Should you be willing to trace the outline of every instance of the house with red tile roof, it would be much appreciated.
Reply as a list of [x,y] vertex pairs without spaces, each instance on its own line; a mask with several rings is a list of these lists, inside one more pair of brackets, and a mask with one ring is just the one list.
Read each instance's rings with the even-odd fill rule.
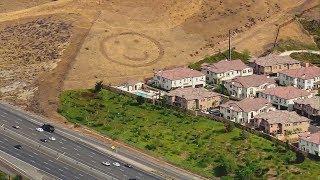
[[201,72],[191,69],[183,67],[177,67],[179,68],[175,68],[166,70],[161,70],[156,72],[153,78],[153,83],[154,81],[155,85],[163,89],[168,90],[169,90],[182,87],[204,87],[206,84],[205,80],[205,76],[206,75]]
[[297,69],[291,69],[282,71],[278,73],[278,77],[279,83],[281,85],[289,86],[288,85],[296,87],[302,89],[307,90],[314,89],[318,89],[320,86],[320,68],[315,66],[310,66],[308,67],[304,67]]
[[294,103],[294,110],[299,114],[307,117],[310,119],[316,120],[320,120],[320,98],[319,96],[315,96],[311,98],[295,100]]
[[296,88],[292,86],[285,86],[287,87],[282,86],[278,86],[276,87],[267,89],[258,93],[258,97],[265,98],[279,109],[284,110],[293,110],[294,100],[309,98],[313,97],[316,93],[315,92],[311,92]]
[[276,75],[278,72],[289,69],[298,69],[302,67],[300,61],[298,61],[294,59],[289,56],[280,56],[275,54],[271,54],[266,56],[257,58],[253,58],[248,61],[250,61],[249,65],[253,68],[255,74],[263,74]]
[[275,109],[269,101],[263,98],[258,98],[250,99],[252,98],[247,98],[240,101],[233,101],[231,100],[219,106],[220,112],[224,118],[234,122],[239,123],[245,125],[249,123],[252,119],[260,113],[265,112],[267,112],[275,110]]
[[221,94],[209,91],[204,88],[195,88],[190,87],[186,88],[180,88],[170,91],[166,96],[167,103],[171,104],[169,105],[174,105],[184,109],[193,110],[197,110],[206,111],[214,107],[217,107],[220,103],[222,99]]
[[301,133],[307,133],[310,125],[310,121],[308,118],[298,115],[295,111],[275,110],[277,111],[273,111],[261,113],[254,118],[251,122],[255,128],[261,130],[266,133],[273,135],[280,139],[284,139],[287,135],[287,138],[293,139],[297,139],[298,137],[297,135]]
[[253,98],[257,96],[257,93],[266,89],[276,87],[277,85],[274,79],[269,77],[270,76],[262,75],[258,75],[254,74],[250,76],[235,77],[237,78],[225,81],[224,84],[225,87],[232,98],[240,100],[241,99],[249,98]]
[[315,132],[317,133],[309,134],[311,133],[306,133],[299,136],[299,149],[301,150],[317,156],[320,156],[320,132]]
[[203,64],[201,68],[201,71],[206,75],[206,79],[208,83],[219,84],[223,81],[232,79],[239,76],[248,76],[253,74],[253,70],[252,68],[248,66],[240,60],[223,60],[216,63],[210,64]]

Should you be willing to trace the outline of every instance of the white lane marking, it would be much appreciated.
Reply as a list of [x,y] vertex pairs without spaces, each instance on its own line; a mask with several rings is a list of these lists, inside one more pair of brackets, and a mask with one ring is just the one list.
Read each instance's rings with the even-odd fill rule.
[[89,157],[94,158],[92,157],[94,156],[89,154]]
[[51,169],[47,167],[43,167],[46,168],[44,169],[51,170]]
[[64,169],[68,170],[67,166],[66,168],[65,166]]
[[43,163],[47,165],[48,163],[44,161]]
[[80,154],[78,153],[75,154],[78,156],[80,156]]
[[65,150],[66,149],[68,149],[62,146],[60,147]]
[[61,144],[63,144],[63,142],[61,141],[58,142]]
[[4,138],[5,141],[8,141],[8,139]]
[[53,163],[53,161],[49,159],[49,162]]
[[33,163],[35,163],[35,161],[33,160],[29,160]]
[[0,141],[0,143],[3,143],[3,141]]
[[32,158],[35,157],[30,154],[27,155]]
[[35,152],[32,153],[37,156],[39,155],[39,154]]
[[78,149],[76,148],[72,148],[76,151],[78,151]]
[[68,141],[64,139],[60,139],[65,142]]
[[79,176],[83,177],[82,173],[81,175],[80,173]]
[[61,170],[60,168],[59,171],[63,172],[62,168]]
[[120,171],[124,172],[124,170],[120,168]]
[[1,112],[4,114],[9,115],[5,112]]
[[2,117],[7,117],[5,115],[1,114],[0,115]]

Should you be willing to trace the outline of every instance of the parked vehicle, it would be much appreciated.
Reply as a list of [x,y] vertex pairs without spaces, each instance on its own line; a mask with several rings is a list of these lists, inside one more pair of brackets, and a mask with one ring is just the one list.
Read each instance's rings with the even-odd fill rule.
[[221,117],[222,115],[219,109],[211,109],[207,111],[209,112],[209,113],[213,115]]
[[40,141],[46,143],[47,141],[47,139],[43,138],[44,139],[40,139]]
[[38,128],[35,129],[39,132],[43,132],[44,130],[43,129],[38,127]]

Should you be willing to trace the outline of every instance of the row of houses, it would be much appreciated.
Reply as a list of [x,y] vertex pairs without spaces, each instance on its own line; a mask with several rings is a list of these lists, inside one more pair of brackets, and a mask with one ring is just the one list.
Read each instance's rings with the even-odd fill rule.
[[[305,63],[301,63],[287,56],[269,55],[265,57],[251,59],[248,66],[240,60],[225,60],[210,64],[203,64],[200,71],[198,71],[184,67],[162,70],[156,72],[150,82],[154,86],[167,92],[157,94],[164,94],[167,103],[184,109],[208,112],[213,109],[218,110],[221,116],[228,120],[265,132],[283,140],[289,138],[297,140],[301,134],[308,134],[311,119],[312,120],[318,120],[320,116],[319,113],[320,108],[319,97],[315,96],[317,92],[313,90],[318,88],[318,83],[320,80],[320,68]],[[215,92],[207,88],[207,84],[214,85],[222,85],[227,90],[230,100],[225,102],[225,96]]]

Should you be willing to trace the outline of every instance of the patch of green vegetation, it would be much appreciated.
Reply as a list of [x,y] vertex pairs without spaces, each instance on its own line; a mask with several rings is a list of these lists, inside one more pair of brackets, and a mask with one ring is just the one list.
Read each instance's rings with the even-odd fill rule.
[[290,56],[295,59],[303,62],[308,62],[313,64],[317,66],[320,66],[320,55],[316,54],[309,53],[305,52],[300,52],[298,53],[292,53]]
[[246,179],[252,177],[265,179],[269,177],[270,172],[275,173],[281,179],[313,179],[320,178],[320,163],[307,160],[300,164],[295,164],[291,161],[296,158],[296,154],[284,147],[258,136],[244,132],[228,123],[224,124],[204,117],[192,116],[175,110],[160,106],[150,104],[140,100],[118,94],[105,90],[95,93],[91,90],[78,90],[74,91],[66,91],[61,94],[59,112],[71,122],[87,126],[97,131],[114,139],[117,139],[143,150],[155,156],[164,158],[166,161],[206,177],[221,176],[225,179],[232,178]]
[[[197,62],[193,63],[188,66],[189,68],[197,70],[201,70],[201,65],[204,63],[214,63],[223,60],[227,59],[227,58],[229,55],[229,51],[227,50],[222,53],[214,54],[215,55],[205,57],[204,59]],[[250,57],[250,52],[246,50],[242,52],[238,52],[234,50],[231,51],[231,56],[233,60],[238,59],[242,60],[243,62],[248,63],[248,61]]]
[[282,52],[294,50],[318,50],[318,47],[315,45],[311,44],[307,44],[297,41],[290,39],[288,40],[280,40],[277,44],[273,51]]
[[313,35],[315,41],[318,47],[319,50],[320,48],[320,21],[316,20],[310,20],[302,19],[298,22],[300,22],[304,28],[305,29],[312,35]]

